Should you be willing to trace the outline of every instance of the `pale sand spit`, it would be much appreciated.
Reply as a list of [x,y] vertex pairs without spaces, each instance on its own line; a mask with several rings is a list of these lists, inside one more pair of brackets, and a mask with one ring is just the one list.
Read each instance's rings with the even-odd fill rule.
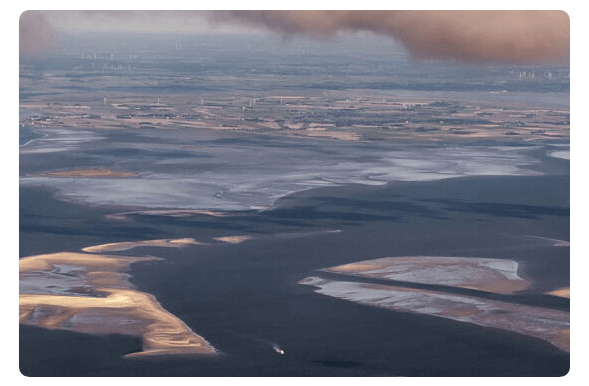
[[238,244],[250,239],[252,237],[248,236],[226,236],[224,237],[219,237],[215,238],[215,240],[222,241],[228,243],[234,244]]
[[568,312],[467,296],[424,290],[392,286],[330,280],[314,277],[308,277],[298,283],[317,287],[316,292],[329,296],[362,304],[384,308],[396,311],[429,315],[483,326],[511,331],[545,340],[565,351],[570,352],[570,316]]
[[508,294],[528,288],[530,283],[517,275],[518,263],[511,260],[484,258],[458,257],[424,256],[406,256],[404,257],[389,257],[357,262],[325,269],[325,271],[361,276],[423,284],[444,285],[504,294]]

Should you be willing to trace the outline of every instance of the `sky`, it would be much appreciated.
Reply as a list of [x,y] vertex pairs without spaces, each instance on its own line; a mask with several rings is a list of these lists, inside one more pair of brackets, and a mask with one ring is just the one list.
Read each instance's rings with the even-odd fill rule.
[[27,11],[20,16],[19,31],[20,53],[35,53],[50,45],[58,35],[58,31],[164,31],[202,33],[268,33],[286,36],[296,35],[319,39],[335,35],[344,36],[351,33],[372,33],[389,37],[403,44],[414,57],[422,59],[433,58],[443,58],[474,63],[499,62],[529,63],[542,62],[568,64],[570,55],[570,27],[568,14],[563,11],[407,11],[343,11],[339,10],[324,11],[314,10],[306,11],[223,10],[219,11]]
[[99,31],[143,31],[147,32],[158,31],[202,33],[232,33],[236,34],[245,33],[260,33],[261,29],[249,28],[243,25],[231,25],[231,23],[222,24],[209,21],[205,11],[145,11],[140,10],[114,11],[107,10],[101,11],[87,11],[44,11],[40,13],[51,26],[57,30],[66,31],[80,31],[84,30]]

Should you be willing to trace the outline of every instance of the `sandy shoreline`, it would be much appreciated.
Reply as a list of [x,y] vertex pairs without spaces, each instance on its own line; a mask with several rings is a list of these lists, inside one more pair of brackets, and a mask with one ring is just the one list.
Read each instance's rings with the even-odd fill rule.
[[517,275],[518,263],[512,260],[481,258],[457,257],[423,256],[407,256],[405,257],[390,257],[357,262],[325,269],[330,272],[351,274],[361,276],[424,284],[445,285],[502,294],[508,294],[526,289],[531,284]]
[[559,297],[568,298],[570,299],[570,288],[568,287],[564,288],[560,288],[549,292],[546,294]]
[[176,248],[191,245],[196,245],[205,244],[195,240],[192,238],[185,238],[181,239],[167,239],[151,240],[131,242],[126,242],[110,243],[82,248],[82,251],[91,253],[113,251],[121,251],[131,249],[137,247],[169,247]]
[[570,247],[570,242],[563,240],[556,239],[530,235],[527,236],[532,237],[534,238],[548,241],[553,243],[552,246],[557,247]]
[[143,215],[163,216],[174,217],[188,217],[194,215],[204,215],[214,217],[227,217],[229,214],[220,211],[204,210],[180,209],[163,209],[159,210],[149,210],[126,212],[112,214],[106,215],[107,218],[117,220],[126,220],[128,215],[136,214]]
[[317,288],[315,292],[341,299],[396,311],[415,313],[428,315],[495,328],[511,331],[545,340],[564,351],[570,352],[570,316],[569,312],[562,311],[473,297],[426,290],[392,286],[329,280],[316,277],[307,277],[298,284],[309,285]]
[[[129,275],[124,273],[131,263],[158,259],[151,257],[122,257],[80,253],[63,252],[51,254],[26,257],[19,261],[20,286],[19,303],[19,323],[51,329],[60,329],[99,335],[117,333],[142,337],[143,351],[126,355],[132,357],[147,355],[192,354],[216,354],[217,350],[203,338],[193,332],[186,324],[163,308],[152,295],[132,289],[127,279]],[[75,287],[71,281],[71,277],[75,277]],[[67,272],[62,272],[62,268],[68,268]]]
[[141,175],[137,173],[129,172],[115,171],[103,168],[88,168],[86,169],[76,169],[60,171],[52,171],[28,175],[30,177],[74,177],[93,178],[132,177],[136,177]]

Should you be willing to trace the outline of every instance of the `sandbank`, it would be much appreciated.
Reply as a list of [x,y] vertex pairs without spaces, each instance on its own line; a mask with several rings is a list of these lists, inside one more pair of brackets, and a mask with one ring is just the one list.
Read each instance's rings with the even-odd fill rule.
[[557,151],[552,151],[547,153],[550,157],[562,159],[570,160],[570,151],[566,150],[561,150]]
[[165,310],[151,295],[130,289],[100,289],[108,294],[106,297],[94,297],[24,294],[19,295],[19,322],[49,329],[61,329],[93,334],[111,334],[115,333],[141,336],[143,341],[143,352],[129,354],[126,356],[134,356],[160,354],[211,354],[217,352],[210,344],[191,330],[180,320]]
[[362,304],[384,308],[396,311],[423,314],[500,329],[511,331],[545,340],[564,351],[570,351],[570,316],[569,312],[466,296],[433,291],[374,284],[329,280],[316,277],[308,277],[298,283],[317,287],[316,292],[329,296]]
[[36,177],[74,177],[97,178],[127,177],[136,177],[140,175],[138,173],[117,171],[101,168],[89,168],[87,169],[78,169],[59,171],[53,171],[35,174],[29,176]]
[[[122,272],[133,262],[158,259],[150,257],[121,257],[91,254],[63,252],[59,253],[26,257],[19,261],[20,280],[26,293],[19,294],[19,323],[50,329],[60,329],[92,334],[112,334],[117,333],[142,337],[143,351],[126,355],[128,357],[147,355],[191,354],[214,354],[218,352],[205,339],[197,335],[179,319],[164,309],[152,295],[132,289],[127,280],[128,275]],[[58,269],[65,265],[69,268],[65,274]],[[71,277],[75,278],[75,287],[67,288],[72,284]],[[43,288],[39,283],[51,284]],[[55,287],[62,287],[61,291],[56,292]],[[87,289],[80,294],[80,288]]]
[[104,216],[110,219],[121,220],[125,220],[127,215],[135,214],[150,215],[162,216],[177,217],[187,217],[193,215],[203,215],[215,217],[226,217],[229,215],[227,213],[215,211],[205,210],[176,209],[175,209],[168,210],[149,210],[129,212],[119,213]]
[[538,236],[530,235],[527,236],[535,238],[538,239],[540,239],[548,241],[553,242],[552,246],[559,247],[570,247],[570,242],[563,240],[556,239]]
[[517,275],[518,262],[510,260],[483,258],[457,257],[425,256],[406,256],[404,257],[389,257],[352,263],[325,269],[325,271],[369,277],[422,284],[445,285],[502,294],[508,294],[529,288],[530,283]]
[[221,241],[228,243],[234,244],[238,244],[245,241],[250,239],[252,237],[248,236],[227,236],[223,237],[219,237],[213,239]]
[[97,255],[69,252],[59,252],[61,253],[46,254],[26,257],[19,260],[19,273],[23,274],[28,272],[41,271],[51,271],[55,265],[62,264],[66,264],[79,267],[87,272],[97,271],[100,272],[116,272],[121,270],[134,262],[155,259],[144,257],[122,257],[101,255]]
[[197,241],[192,238],[185,238],[181,239],[164,239],[128,242],[111,243],[86,247],[82,249],[82,251],[91,253],[112,251],[121,251],[131,249],[137,247],[181,247],[189,245],[198,245],[203,243]]
[[308,129],[304,131],[298,131],[296,135],[302,135],[310,137],[322,137],[340,140],[345,141],[358,141],[361,137],[356,133],[352,132],[348,132],[332,131],[327,129],[311,128],[313,129]]
[[151,215],[159,215],[177,217],[182,217],[195,214],[200,214],[215,217],[225,217],[229,215],[223,212],[204,210],[195,210],[183,209],[181,210],[151,210],[136,212],[137,213]]
[[560,297],[569,298],[570,300],[570,287],[566,287],[564,288],[560,288],[546,293],[546,294]]

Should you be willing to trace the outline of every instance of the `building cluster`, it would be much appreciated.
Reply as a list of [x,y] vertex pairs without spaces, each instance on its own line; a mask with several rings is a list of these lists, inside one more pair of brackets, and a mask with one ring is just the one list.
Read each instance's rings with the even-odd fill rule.
[[561,70],[556,70],[552,71],[548,70],[540,71],[531,70],[531,71],[525,70],[527,71],[518,71],[518,80],[529,79],[541,79],[548,80],[559,79],[566,80],[570,79],[570,71],[566,70],[565,71]]

